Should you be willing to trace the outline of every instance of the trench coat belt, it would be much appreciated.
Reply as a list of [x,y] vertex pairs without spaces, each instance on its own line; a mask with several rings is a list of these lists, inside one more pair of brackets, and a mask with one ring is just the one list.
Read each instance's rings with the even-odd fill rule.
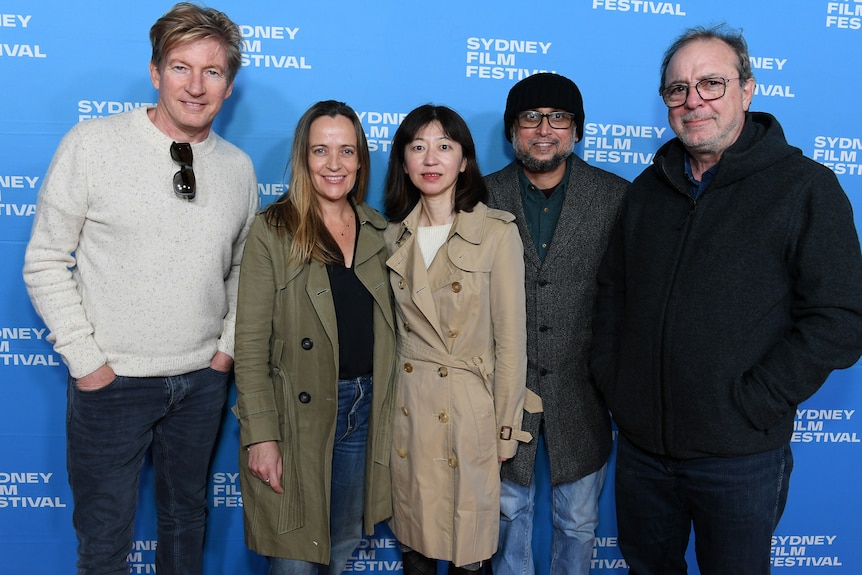
[[[438,350],[419,341],[414,338],[398,338],[396,347],[398,355],[422,361],[440,364],[449,368],[466,370],[481,378],[486,388],[490,391],[490,382],[486,370],[486,358],[493,358],[493,347],[489,348],[483,354],[466,359],[460,358]],[[532,440],[533,436],[528,432],[518,429],[513,429],[508,426],[503,426],[499,433],[500,438],[505,440],[512,439],[526,443]],[[541,406],[541,400],[538,395],[532,393],[538,400]]]
[[543,405],[542,398],[537,394],[528,388],[526,390],[524,406],[524,410],[529,413],[543,413]]

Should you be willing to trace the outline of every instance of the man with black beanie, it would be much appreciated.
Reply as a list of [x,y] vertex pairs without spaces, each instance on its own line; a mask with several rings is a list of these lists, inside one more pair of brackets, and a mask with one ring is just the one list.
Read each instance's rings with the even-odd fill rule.
[[494,575],[532,575],[534,571],[531,542],[535,487],[534,469],[537,456],[549,456],[554,515],[551,574],[588,575],[598,519],[598,499],[605,477],[612,440],[610,420],[606,406],[595,387],[588,368],[592,317],[596,288],[596,272],[628,182],[608,172],[589,165],[573,154],[574,145],[583,137],[584,113],[582,96],[576,84],[560,74],[542,73],[524,78],[509,91],[504,117],[505,136],[513,145],[516,161],[485,178],[489,191],[489,205],[513,213],[525,248],[528,364],[526,401],[522,428],[535,438],[520,447],[516,456],[502,464],[500,544],[492,562]]

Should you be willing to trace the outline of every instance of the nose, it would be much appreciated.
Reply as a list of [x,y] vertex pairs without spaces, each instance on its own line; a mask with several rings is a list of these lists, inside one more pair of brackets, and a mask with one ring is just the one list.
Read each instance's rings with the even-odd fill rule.
[[705,102],[700,95],[695,86],[691,86],[688,90],[686,94],[686,99],[684,105],[687,108],[694,108],[699,106]]
[[331,171],[338,171],[341,166],[341,159],[340,154],[336,153],[334,154],[329,154],[327,157],[326,167]]
[[542,117],[539,124],[536,128],[537,133],[541,135],[545,135],[553,133],[553,129],[550,124],[550,117]]
[[428,149],[425,153],[423,157],[423,165],[429,166],[437,163],[436,153],[432,149]]
[[205,93],[205,83],[202,76],[194,73],[189,75],[189,81],[186,89],[188,93],[194,96],[199,96]]

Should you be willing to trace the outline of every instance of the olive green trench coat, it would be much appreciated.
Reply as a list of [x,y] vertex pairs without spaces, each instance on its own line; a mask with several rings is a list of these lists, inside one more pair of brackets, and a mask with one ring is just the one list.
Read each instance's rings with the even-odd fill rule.
[[[317,262],[305,265],[286,265],[291,238],[281,236],[258,215],[247,240],[242,262],[238,294],[235,371],[237,387],[236,413],[240,424],[240,475],[247,547],[263,555],[328,564],[330,556],[329,523],[331,464],[337,413],[338,339],[335,310],[325,265]],[[373,400],[366,461],[364,523],[365,534],[372,534],[375,524],[391,516],[391,490],[389,466],[394,401],[393,364],[395,349],[393,306],[385,264],[386,254],[382,233],[386,223],[382,216],[364,204],[356,206],[361,225],[353,263],[357,276],[374,298]],[[249,473],[246,446],[268,440],[280,441],[283,464],[283,495],[277,494]]]

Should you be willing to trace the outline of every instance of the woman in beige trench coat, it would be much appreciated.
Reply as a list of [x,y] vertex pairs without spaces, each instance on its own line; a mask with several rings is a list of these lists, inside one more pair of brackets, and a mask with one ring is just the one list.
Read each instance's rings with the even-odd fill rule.
[[526,354],[523,247],[511,214],[487,208],[482,202],[487,194],[477,162],[473,140],[464,120],[449,108],[425,104],[406,116],[394,137],[386,181],[386,214],[390,221],[385,236],[390,256],[387,262],[396,304],[398,353],[396,409],[392,451],[393,515],[390,525],[402,546],[404,575],[436,574],[436,559],[451,560],[450,573],[477,572],[497,549],[499,517],[499,462],[515,455],[518,440],[530,440],[520,429],[525,390]]
[[364,532],[371,535],[375,524],[391,516],[389,461],[394,398],[392,380],[395,345],[393,310],[385,264],[384,218],[362,202],[368,183],[369,155],[361,123],[353,110],[341,102],[327,101],[314,104],[299,121],[294,140],[289,194],[268,207],[257,218],[248,237],[241,266],[236,327],[236,356],[237,414],[240,424],[240,474],[247,546],[269,558],[269,575],[310,575],[319,571],[339,575]]

